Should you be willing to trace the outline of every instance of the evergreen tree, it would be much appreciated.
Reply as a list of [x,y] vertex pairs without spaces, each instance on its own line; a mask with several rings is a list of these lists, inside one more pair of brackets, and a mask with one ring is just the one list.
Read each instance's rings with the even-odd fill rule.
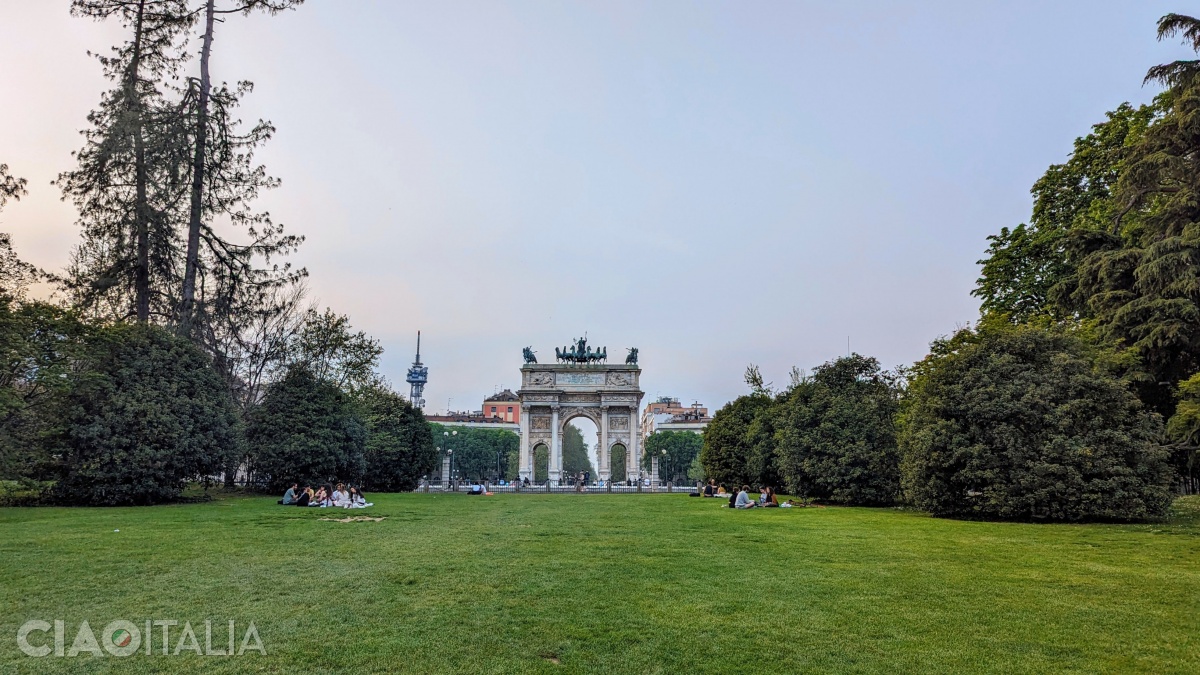
[[436,468],[438,455],[432,431],[423,414],[402,396],[380,384],[359,390],[357,397],[366,429],[364,488],[370,490],[391,492],[410,491],[416,488],[422,476],[428,475]]
[[186,192],[186,145],[177,106],[166,98],[166,86],[174,79],[185,56],[180,55],[185,31],[194,19],[187,13],[185,0],[73,0],[72,14],[101,20],[116,17],[129,37],[109,55],[97,55],[105,75],[116,86],[102,96],[99,107],[89,114],[84,147],[75,154],[78,167],[60,175],[56,182],[79,211],[84,240],[76,249],[64,283],[76,302],[85,308],[115,318],[135,317],[139,322],[168,321],[174,311],[180,269],[179,246],[174,229],[180,220],[179,205]]
[[1163,516],[1172,501],[1166,450],[1158,444],[1164,430],[1158,417],[1148,413],[1124,384],[1096,366],[1096,351],[1070,332],[993,321],[933,343],[931,354],[917,365],[907,393],[901,435],[903,488],[913,504],[936,515],[1012,519],[1063,520],[1137,520]]
[[241,442],[238,419],[226,388],[211,367],[209,357],[193,345],[158,327],[143,325],[119,324],[101,329],[90,342],[84,370],[71,372],[71,389],[63,410],[62,475],[55,488],[58,496],[66,502],[93,505],[153,504],[177,498],[186,481],[220,473],[227,453]]
[[249,465],[256,480],[273,490],[282,490],[293,481],[309,484],[341,481],[360,482],[364,471],[364,449],[366,430],[351,400],[338,388],[317,378],[303,366],[290,368],[282,379],[270,387],[262,403],[251,414],[248,426]]

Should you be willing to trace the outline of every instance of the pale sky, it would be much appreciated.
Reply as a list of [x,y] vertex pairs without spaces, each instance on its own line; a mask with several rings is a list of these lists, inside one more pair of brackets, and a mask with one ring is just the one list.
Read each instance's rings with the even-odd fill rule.
[[[970,296],[988,234],[1028,219],[1031,186],[1049,164],[1065,160],[1074,139],[1123,101],[1146,102],[1158,89],[1140,86],[1147,67],[1192,55],[1179,44],[1155,42],[1155,20],[1165,12],[1200,12],[1188,3],[1159,1],[723,2],[506,2],[310,0],[298,10],[273,18],[231,18],[217,30],[214,79],[255,81],[244,118],[269,117],[279,131],[259,157],[284,184],[260,203],[307,243],[291,260],[310,269],[313,295],[383,342],[382,372],[402,391],[418,328],[430,377],[426,411],[475,409],[497,386],[517,388],[522,346],[531,345],[542,360],[583,332],[621,360],[627,347],[639,346],[646,396],[672,395],[716,408],[746,390],[741,375],[749,362],[782,385],[792,364],[808,369],[852,349],[893,366],[921,359],[931,340],[977,318],[978,302]],[[74,211],[48,183],[71,164],[87,114],[106,86],[87,50],[100,51],[122,38],[116,26],[69,17],[67,0],[0,0],[0,162],[30,181],[29,196],[0,214],[22,257],[47,269],[61,269],[78,237]]]

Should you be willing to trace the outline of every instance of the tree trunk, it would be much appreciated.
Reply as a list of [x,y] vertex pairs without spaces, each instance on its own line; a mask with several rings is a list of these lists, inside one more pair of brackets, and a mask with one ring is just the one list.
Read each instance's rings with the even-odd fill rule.
[[150,213],[147,194],[148,180],[143,129],[144,119],[138,86],[143,30],[144,13],[146,0],[141,0],[138,5],[132,56],[129,69],[126,101],[133,123],[133,137],[135,149],[135,184],[136,196],[135,215],[137,259],[135,273],[135,309],[138,322],[144,323],[149,320],[150,298],[149,259]]
[[205,25],[200,62],[200,76],[195,135],[195,146],[192,165],[192,180],[189,227],[180,313],[180,333],[185,336],[190,336],[192,330],[202,214],[203,187],[206,157],[208,110],[211,85],[209,70],[209,65],[215,18],[215,0],[206,0]]

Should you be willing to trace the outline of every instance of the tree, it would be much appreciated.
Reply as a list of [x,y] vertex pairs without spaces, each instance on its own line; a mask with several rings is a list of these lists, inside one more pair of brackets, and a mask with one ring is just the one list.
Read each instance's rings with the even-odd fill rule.
[[1135,108],[1125,103],[1106,115],[1107,121],[1093,126],[1091,134],[1075,140],[1073,151],[1067,162],[1051,166],[1032,188],[1034,204],[1030,222],[988,237],[990,242],[973,295],[980,298],[982,312],[1007,315],[1012,321],[1020,323],[1039,317],[1059,318],[1079,314],[1088,315],[1088,308],[1070,301],[1070,292],[1081,249],[1072,245],[1072,238],[1083,233],[1103,232],[1109,228],[1117,212],[1113,194],[1128,147],[1140,138],[1150,123],[1162,113],[1164,103],[1161,99],[1152,104]]
[[764,463],[770,465],[770,461],[763,462],[762,457],[756,462],[757,466],[751,466],[751,459],[757,444],[751,440],[749,433],[752,425],[758,416],[767,412],[773,403],[773,399],[764,393],[755,393],[739,397],[716,412],[703,435],[703,444],[700,456],[706,474],[723,485],[757,484],[760,477],[759,471]]
[[[28,285],[39,278],[40,274],[36,267],[20,260],[13,250],[10,237],[7,233],[0,232],[0,298],[7,296],[14,298],[22,297]],[[9,200],[19,201],[21,197],[26,194],[26,179],[12,176],[6,164],[0,164],[0,211]]]
[[[515,462],[519,443],[519,436],[511,431],[503,429],[473,428],[455,428],[457,436],[451,436],[448,445],[453,451],[453,470],[459,477],[472,480],[497,480],[517,469],[509,462]],[[447,427],[435,423],[431,426],[434,439],[443,439]]]
[[63,399],[72,391],[74,370],[87,361],[87,342],[90,331],[72,311],[48,303],[33,301],[21,302],[0,293],[0,399],[0,478],[35,478],[44,480],[52,478],[52,456],[57,452],[50,440],[62,435]]
[[1096,367],[1095,349],[1064,329],[1048,330],[1027,325],[1013,326],[995,320],[933,343],[930,355],[917,365],[906,397],[901,436],[903,488],[913,504],[940,516],[1074,521],[1095,519],[1136,520],[1163,516],[1171,501],[1166,450],[1157,443],[1163,431],[1159,418],[1147,412],[1126,385]]
[[684,482],[689,479],[688,473],[703,447],[703,437],[699,434],[689,431],[659,430],[649,436],[646,441],[643,468],[649,470],[652,465],[652,458],[657,457],[659,465],[659,475],[662,480],[677,483]]
[[422,476],[428,475],[437,467],[438,455],[431,429],[422,412],[400,395],[381,385],[374,385],[360,390],[357,395],[366,429],[364,489],[391,492],[411,491],[417,487]]
[[64,281],[77,302],[90,309],[118,318],[131,316],[144,323],[155,317],[167,321],[174,310],[179,248],[173,229],[179,220],[177,209],[186,189],[183,129],[177,107],[165,98],[164,83],[175,77],[183,59],[176,51],[187,27],[193,23],[183,0],[74,0],[71,13],[100,20],[116,17],[130,37],[109,56],[97,55],[105,75],[116,87],[102,96],[99,107],[87,115],[91,127],[83,133],[86,145],[75,154],[79,166],[60,175],[56,183],[79,210],[83,237]]
[[626,460],[627,460],[628,450],[622,445],[618,444],[612,448],[610,459],[610,481],[623,481],[627,479],[628,474]]
[[293,481],[309,484],[341,481],[360,482],[364,469],[365,427],[349,397],[335,386],[318,378],[305,367],[297,366],[289,369],[283,378],[269,388],[263,402],[251,414],[248,427],[249,464],[256,480],[278,492]]
[[346,391],[372,385],[378,379],[374,370],[383,351],[377,340],[360,331],[352,334],[348,316],[335,314],[330,308],[322,313],[309,309],[290,346],[289,362],[302,365],[315,376]]
[[595,475],[588,453],[588,445],[584,441],[583,436],[579,429],[570,424],[566,424],[561,441],[562,445],[562,470],[564,474],[564,480],[567,475],[587,472],[591,475]]
[[155,326],[119,324],[99,330],[89,346],[86,368],[72,374],[72,386],[64,410],[62,475],[55,488],[57,496],[68,503],[95,505],[135,505],[159,503],[177,498],[187,481],[220,472],[226,453],[241,442],[236,413],[223,383],[211,367],[208,356],[191,344]]
[[1168,421],[1167,428],[1168,434],[1175,443],[1175,449],[1181,465],[1189,477],[1193,476],[1200,461],[1200,372],[1179,384],[1178,391],[1179,401],[1174,414]]
[[[275,188],[279,181],[267,175],[263,167],[254,164],[253,151],[272,136],[275,127],[261,120],[245,133],[239,132],[240,121],[233,116],[242,96],[252,91],[252,83],[242,81],[234,90],[223,84],[213,91],[210,74],[211,56],[216,23],[225,15],[240,13],[247,16],[258,10],[273,14],[298,6],[304,0],[241,0],[221,10],[215,0],[202,0],[203,23],[198,78],[190,79],[185,105],[190,115],[191,146],[188,230],[179,314],[181,333],[190,336],[196,315],[198,278],[202,286],[203,273],[213,276],[215,300],[218,307],[232,302],[249,285],[251,295],[294,280],[305,272],[292,273],[288,268],[255,269],[254,258],[259,255],[266,259],[292,251],[303,239],[284,235],[282,227],[273,223],[268,214],[251,212],[249,205],[263,189]],[[252,240],[251,245],[237,246],[218,235],[210,224],[217,216],[228,216],[234,224],[246,226]],[[202,242],[209,261],[202,254]]]
[[876,359],[855,354],[818,366],[811,377],[795,386],[778,408],[780,412],[777,435],[780,466],[790,492],[843,504],[888,505],[896,501],[900,490],[899,452],[897,448],[894,418],[899,408],[897,391],[892,378],[882,370]]

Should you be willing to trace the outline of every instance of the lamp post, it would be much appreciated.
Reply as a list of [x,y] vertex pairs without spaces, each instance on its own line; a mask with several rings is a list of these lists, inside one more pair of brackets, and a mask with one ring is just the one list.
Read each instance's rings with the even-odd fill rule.
[[668,453],[666,447],[661,450],[662,458],[661,465],[667,476],[667,480],[663,481],[660,476],[660,482],[670,482],[670,472],[667,468],[667,464],[666,464]]
[[453,451],[449,446],[450,440],[452,436],[457,436],[457,431],[443,431],[443,443],[441,449],[445,454],[447,459],[445,470],[445,475],[443,476],[444,484],[448,484],[452,477],[452,463],[453,459],[452,455]]

